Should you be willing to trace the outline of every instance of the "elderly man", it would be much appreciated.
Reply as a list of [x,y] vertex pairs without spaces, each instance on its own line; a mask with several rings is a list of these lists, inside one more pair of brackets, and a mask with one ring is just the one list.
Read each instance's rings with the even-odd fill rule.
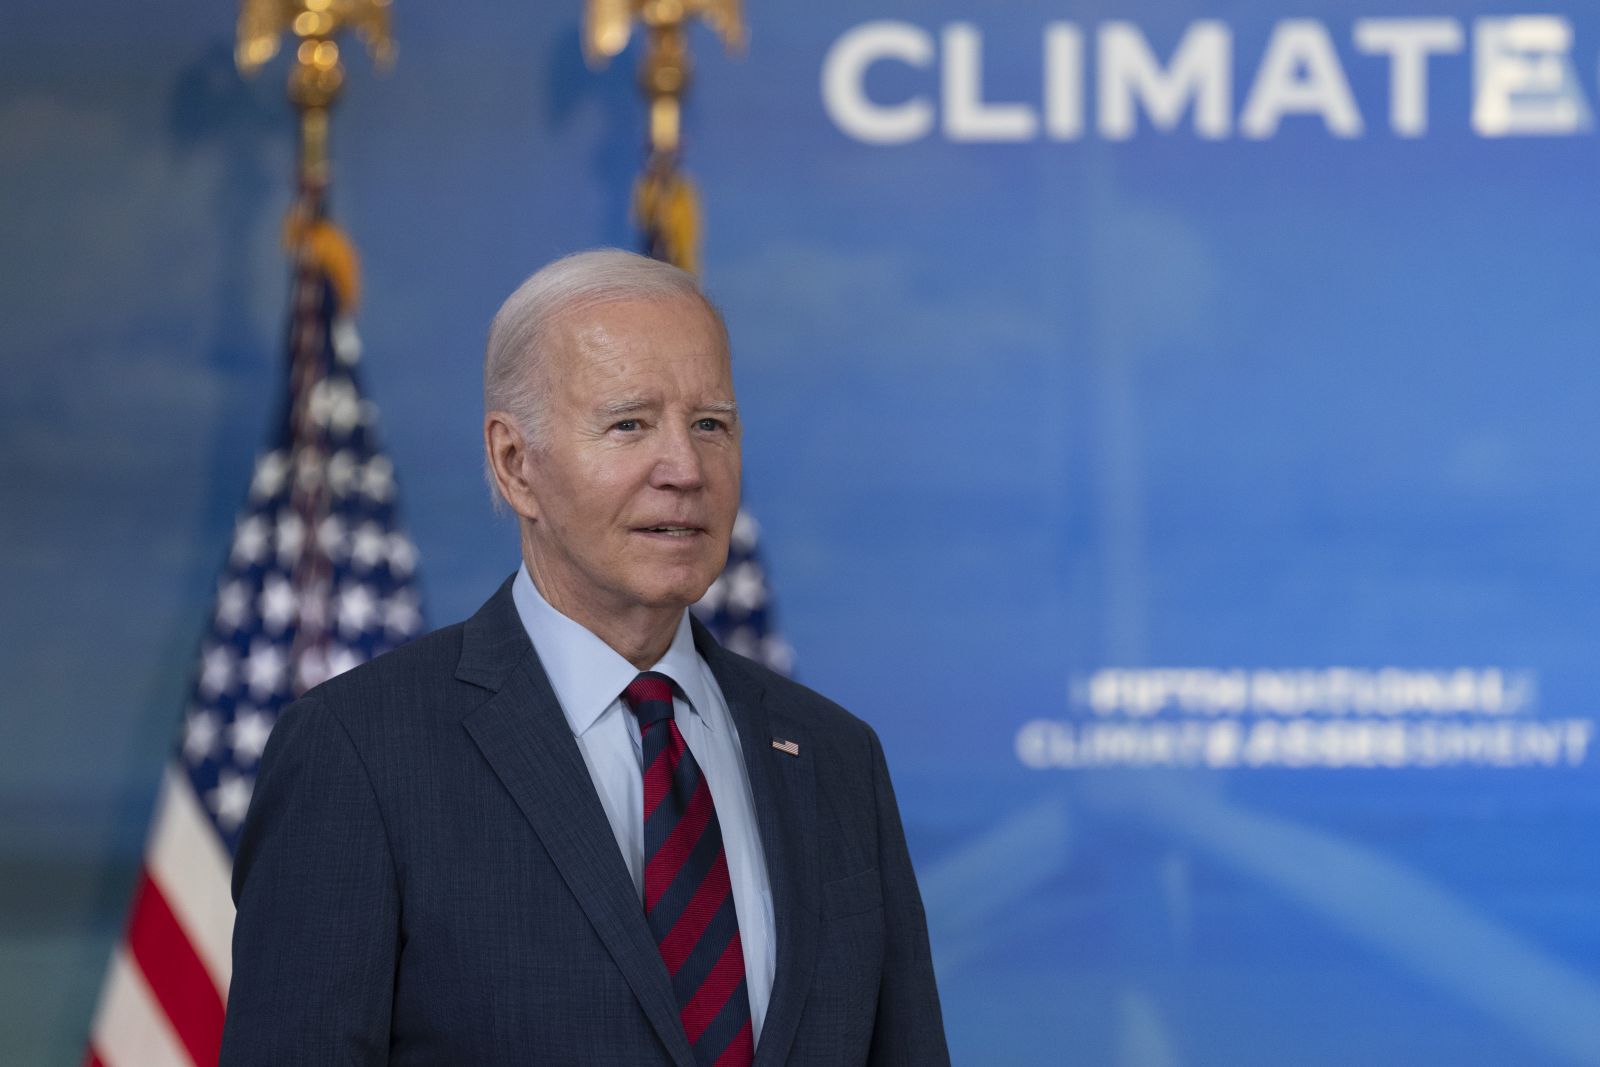
[[523,567],[473,616],[318,687],[285,714],[271,738],[236,861],[234,966],[222,1062],[232,1064],[935,1065],[948,1062],[920,900],[880,745],[871,729],[828,700],[719,647],[686,613],[723,568],[739,496],[741,431],[723,322],[687,273],[627,252],[599,251],[567,257],[536,273],[506,301],[492,325],[485,371],[485,440],[491,483],[518,517]]

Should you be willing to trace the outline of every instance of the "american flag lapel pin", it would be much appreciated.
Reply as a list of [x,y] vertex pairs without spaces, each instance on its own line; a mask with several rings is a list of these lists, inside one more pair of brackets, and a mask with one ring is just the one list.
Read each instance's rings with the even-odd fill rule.
[[773,738],[771,744],[772,748],[787,755],[794,757],[798,757],[800,753],[800,749],[798,743],[794,741],[785,739]]

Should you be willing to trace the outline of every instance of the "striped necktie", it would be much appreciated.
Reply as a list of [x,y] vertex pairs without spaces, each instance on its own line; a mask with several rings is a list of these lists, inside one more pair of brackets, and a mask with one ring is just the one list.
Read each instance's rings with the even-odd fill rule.
[[623,699],[640,724],[643,754],[644,890],[646,917],[671,979],[684,1030],[700,1067],[748,1067],[753,1061],[753,1036],[741,940],[721,833],[710,790],[674,719],[674,682],[663,673],[643,672],[624,690]]

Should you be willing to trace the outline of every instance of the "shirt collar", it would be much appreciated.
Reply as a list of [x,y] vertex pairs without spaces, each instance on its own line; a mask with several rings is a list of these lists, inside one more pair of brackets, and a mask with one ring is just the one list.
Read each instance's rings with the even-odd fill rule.
[[[512,587],[515,606],[574,735],[581,735],[591,728],[639,672],[630,662],[585,627],[553,608],[540,594],[525,566],[520,567]],[[714,718],[704,713],[709,697],[705,675],[706,666],[695,648],[687,610],[680,619],[672,643],[652,669],[670,676],[683,692],[693,713],[708,727],[714,726]]]

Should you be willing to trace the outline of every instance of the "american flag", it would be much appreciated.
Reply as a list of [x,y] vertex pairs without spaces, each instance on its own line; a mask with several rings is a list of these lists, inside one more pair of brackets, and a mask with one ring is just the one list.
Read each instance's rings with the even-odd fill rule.
[[783,674],[791,673],[794,659],[793,649],[777,630],[768,576],[760,557],[759,530],[756,520],[746,509],[740,508],[732,535],[728,561],[722,573],[692,610],[725,647],[753,659]]
[[312,191],[298,233],[289,335],[289,392],[273,446],[258,458],[218,587],[177,749],[165,770],[124,938],[113,953],[92,1028],[87,1063],[107,1067],[209,1067],[217,1062],[231,971],[231,864],[263,749],[279,711],[305,690],[417,635],[424,628],[414,576],[418,554],[398,522],[393,464],[378,448],[375,407],[361,393],[357,372],[359,344],[347,311],[355,301],[355,259],[344,237],[321,216],[319,195]]

